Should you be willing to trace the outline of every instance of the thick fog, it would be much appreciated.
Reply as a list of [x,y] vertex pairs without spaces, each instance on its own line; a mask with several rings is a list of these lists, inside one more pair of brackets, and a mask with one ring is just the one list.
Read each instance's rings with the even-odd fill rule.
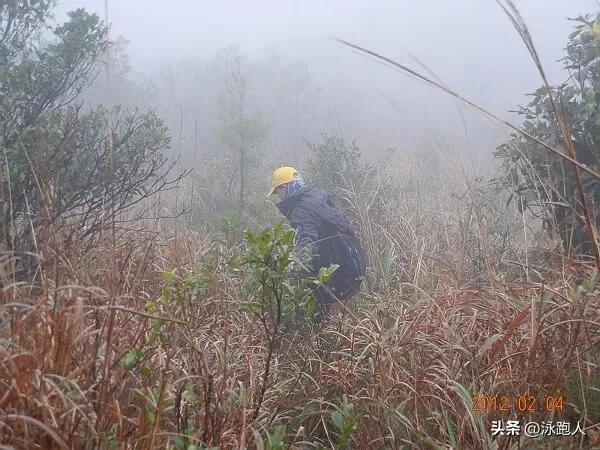
[[[123,47],[130,67],[126,84],[113,83],[114,103],[155,107],[169,122],[176,147],[185,154],[191,139],[208,151],[219,151],[215,135],[218,94],[226,89],[227,61],[234,44],[242,58],[241,71],[247,80],[247,105],[265,120],[269,128],[267,149],[274,162],[300,161],[306,150],[305,140],[312,141],[321,131],[339,134],[348,140],[356,139],[368,157],[387,147],[425,151],[432,141],[480,155],[490,155],[509,132],[438,91],[335,43],[329,37],[340,37],[422,71],[415,57],[450,87],[501,116],[518,122],[519,118],[508,111],[528,101],[525,95],[540,86],[540,77],[517,33],[498,5],[491,0],[385,1],[205,1],[113,0],[108,3],[113,40],[122,37],[129,42]],[[566,75],[558,61],[574,24],[566,19],[597,10],[597,2],[590,0],[533,0],[517,2],[532,34],[552,83],[564,82]],[[104,0],[61,0],[56,19],[62,22],[66,11],[82,6],[104,17]],[[103,84],[96,86],[95,101],[105,100]]]

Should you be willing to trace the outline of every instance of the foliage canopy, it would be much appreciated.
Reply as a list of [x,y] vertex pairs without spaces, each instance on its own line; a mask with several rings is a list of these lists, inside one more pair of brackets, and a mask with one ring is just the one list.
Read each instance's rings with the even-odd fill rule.
[[[533,98],[528,105],[518,108],[517,112],[524,117],[523,127],[529,133],[558,148],[562,148],[563,138],[549,99],[548,94],[552,95],[560,109],[561,114],[569,125],[577,160],[597,171],[600,166],[600,151],[597,146],[600,141],[600,14],[593,19],[590,15],[577,18],[575,31],[570,35],[566,48],[566,54],[562,61],[569,78],[563,83],[548,89],[543,87],[531,94]],[[591,244],[585,229],[585,221],[578,201],[573,166],[545,151],[541,146],[521,135],[513,134],[509,141],[497,148],[495,155],[503,161],[503,172],[498,181],[512,192],[510,200],[515,200],[521,210],[528,209],[537,217],[542,218],[549,229],[558,233],[567,252],[574,250],[586,253],[591,253]],[[582,173],[584,189],[591,203],[592,220],[597,224],[600,217],[600,181],[586,173]]]

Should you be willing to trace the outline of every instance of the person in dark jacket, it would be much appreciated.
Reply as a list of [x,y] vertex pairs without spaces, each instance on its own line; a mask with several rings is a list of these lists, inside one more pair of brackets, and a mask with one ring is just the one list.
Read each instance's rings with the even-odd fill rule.
[[296,249],[307,254],[309,260],[307,274],[315,277],[321,267],[328,267],[332,264],[340,265],[327,284],[314,292],[322,314],[336,299],[345,300],[358,292],[362,278],[365,274],[365,256],[358,239],[347,216],[333,201],[325,191],[305,186],[298,172],[291,167],[279,167],[273,174],[272,188],[267,195],[277,194],[281,200],[276,206],[296,231],[294,243]]

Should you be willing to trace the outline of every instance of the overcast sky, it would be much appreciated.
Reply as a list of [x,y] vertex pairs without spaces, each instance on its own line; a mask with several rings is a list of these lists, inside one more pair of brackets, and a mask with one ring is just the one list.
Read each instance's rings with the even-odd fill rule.
[[[130,41],[130,56],[134,66],[142,68],[159,60],[193,57],[211,57],[219,48],[238,42],[249,56],[259,55],[270,49],[289,49],[290,56],[311,61],[311,54],[339,57],[343,63],[357,57],[348,58],[347,51],[327,40],[329,36],[340,37],[373,49],[401,61],[407,61],[407,54],[413,54],[428,65],[448,83],[483,94],[488,89],[504,89],[508,83],[516,92],[537,86],[538,78],[523,45],[507,19],[493,0],[439,0],[419,1],[397,0],[272,0],[268,1],[196,0],[109,0],[109,15],[114,35],[122,35]],[[558,75],[556,60],[560,57],[572,24],[565,19],[597,9],[597,2],[593,0],[522,0],[517,2],[531,30],[540,53],[551,74]],[[59,0],[59,12],[83,6],[104,16],[104,0]],[[516,99],[498,95],[504,100],[513,103]],[[373,63],[360,61],[365,67]],[[502,79],[503,87],[497,84]]]
[[[494,0],[432,0],[426,1],[390,0],[271,0],[267,1],[227,0],[109,0],[109,15],[114,37],[122,36],[130,41],[129,54],[134,71],[151,73],[159,65],[184,59],[210,59],[221,48],[236,42],[250,59],[275,52],[290,60],[305,62],[314,78],[347,87],[349,96],[354,91],[376,96],[382,91],[400,105],[405,105],[404,115],[419,117],[426,124],[432,112],[441,110],[440,104],[454,112],[453,120],[458,124],[455,105],[446,96],[347,50],[327,38],[333,36],[348,40],[414,67],[410,54],[420,59],[445,82],[470,98],[506,117],[507,111],[528,100],[523,94],[534,91],[540,84],[539,77],[522,42],[505,15]],[[517,4],[530,28],[536,45],[552,82],[558,83],[566,78],[558,62],[574,24],[566,19],[600,9],[595,0],[516,0]],[[56,18],[61,21],[66,10],[81,7],[97,12],[104,18],[104,0],[60,0]]]
[[[289,45],[290,41],[311,41],[317,46],[328,46],[327,36],[335,36],[358,42],[396,57],[408,52],[418,54],[428,59],[437,58],[429,63],[466,62],[481,64],[486,60],[503,64],[518,61],[525,55],[523,47],[507,19],[493,0],[439,0],[419,1],[397,0],[272,0],[268,1],[224,0],[205,1],[201,0],[109,0],[109,14],[115,35],[122,35],[131,41],[132,55],[136,63],[150,62],[158,56],[210,56],[222,46],[239,42],[250,55],[260,53],[269,48]],[[549,61],[558,58],[571,26],[564,19],[595,10],[597,2],[593,0],[522,0],[516,2],[530,27],[542,56]],[[59,12],[81,6],[104,15],[104,0],[59,0]]]

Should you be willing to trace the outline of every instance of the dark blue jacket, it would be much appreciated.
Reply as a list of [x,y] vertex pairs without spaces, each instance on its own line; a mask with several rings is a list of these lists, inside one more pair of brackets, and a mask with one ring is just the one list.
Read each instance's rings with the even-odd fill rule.
[[317,274],[320,267],[329,267],[332,263],[340,266],[334,274],[329,284],[340,298],[353,293],[359,284],[355,279],[365,274],[365,255],[346,215],[333,201],[325,191],[309,187],[305,187],[297,193],[277,204],[278,209],[288,220],[290,224],[296,231],[295,244],[297,248],[308,248],[312,255],[310,271],[312,275]]

